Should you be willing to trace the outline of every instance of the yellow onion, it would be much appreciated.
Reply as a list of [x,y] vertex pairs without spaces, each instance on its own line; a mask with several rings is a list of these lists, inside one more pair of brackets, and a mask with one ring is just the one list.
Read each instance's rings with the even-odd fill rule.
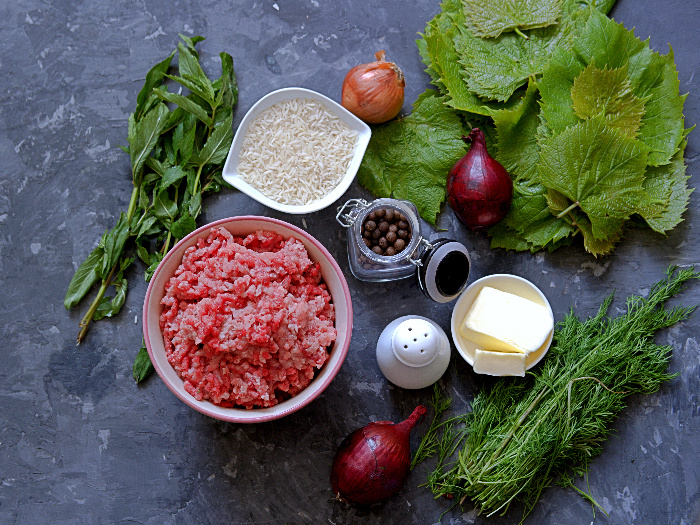
[[352,113],[364,121],[371,124],[377,124],[385,122],[395,117],[403,107],[405,80],[402,71],[396,64],[385,60],[385,51],[381,50],[375,54],[376,61],[353,67],[347,74],[343,82],[341,104]]

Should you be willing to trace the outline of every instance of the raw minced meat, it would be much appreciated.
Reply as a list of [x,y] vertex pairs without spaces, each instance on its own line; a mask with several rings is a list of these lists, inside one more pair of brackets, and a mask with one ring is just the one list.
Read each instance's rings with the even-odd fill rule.
[[328,359],[328,349],[336,339],[335,314],[330,294],[322,281],[319,264],[311,260],[305,247],[299,240],[268,231],[259,231],[243,238],[233,236],[226,228],[212,228],[210,235],[185,251],[181,265],[166,284],[160,323],[169,362],[184,382],[184,389],[198,400],[207,400],[225,407],[270,407],[302,391]]

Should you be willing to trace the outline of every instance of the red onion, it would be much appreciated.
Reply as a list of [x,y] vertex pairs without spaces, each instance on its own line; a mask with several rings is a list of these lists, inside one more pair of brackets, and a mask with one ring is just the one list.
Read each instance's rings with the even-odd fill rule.
[[331,472],[331,486],[338,498],[359,505],[369,505],[385,499],[399,491],[405,483],[410,470],[410,432],[419,419],[426,411],[425,407],[419,405],[406,420],[397,424],[387,421],[373,422],[362,428],[356,430],[344,439],[335,455]]
[[471,146],[467,154],[458,161],[452,168],[449,173],[447,185],[447,197],[450,205],[459,219],[470,229],[475,231],[484,229],[494,224],[502,219],[510,209],[513,193],[513,185],[511,177],[502,165],[488,154],[483,133],[479,128],[473,128],[468,137],[462,137],[465,142],[471,142]]

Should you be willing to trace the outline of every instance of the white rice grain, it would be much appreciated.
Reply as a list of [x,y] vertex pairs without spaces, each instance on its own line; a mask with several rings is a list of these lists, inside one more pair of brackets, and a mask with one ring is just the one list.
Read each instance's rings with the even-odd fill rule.
[[293,99],[280,102],[261,112],[251,123],[245,134],[239,156],[238,173],[242,178],[266,196],[280,203],[290,205],[306,205],[325,196],[337,186],[347,171],[353,156],[358,134],[332,113],[321,102],[310,99]]

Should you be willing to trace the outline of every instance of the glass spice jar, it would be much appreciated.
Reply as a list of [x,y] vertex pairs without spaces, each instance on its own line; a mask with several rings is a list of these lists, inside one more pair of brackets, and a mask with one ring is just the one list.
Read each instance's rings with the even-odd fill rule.
[[[461,243],[448,239],[437,239],[430,242],[422,236],[418,210],[410,201],[386,198],[381,198],[370,202],[360,199],[350,199],[337,211],[336,220],[348,230],[347,238],[348,256],[351,271],[356,278],[363,281],[390,281],[417,276],[420,289],[434,301],[442,303],[454,300],[466,286],[470,270],[469,252]],[[386,219],[388,211],[395,227]],[[401,238],[405,244],[396,243]],[[399,234],[403,229],[408,235]],[[392,229],[395,236],[390,235]]]

